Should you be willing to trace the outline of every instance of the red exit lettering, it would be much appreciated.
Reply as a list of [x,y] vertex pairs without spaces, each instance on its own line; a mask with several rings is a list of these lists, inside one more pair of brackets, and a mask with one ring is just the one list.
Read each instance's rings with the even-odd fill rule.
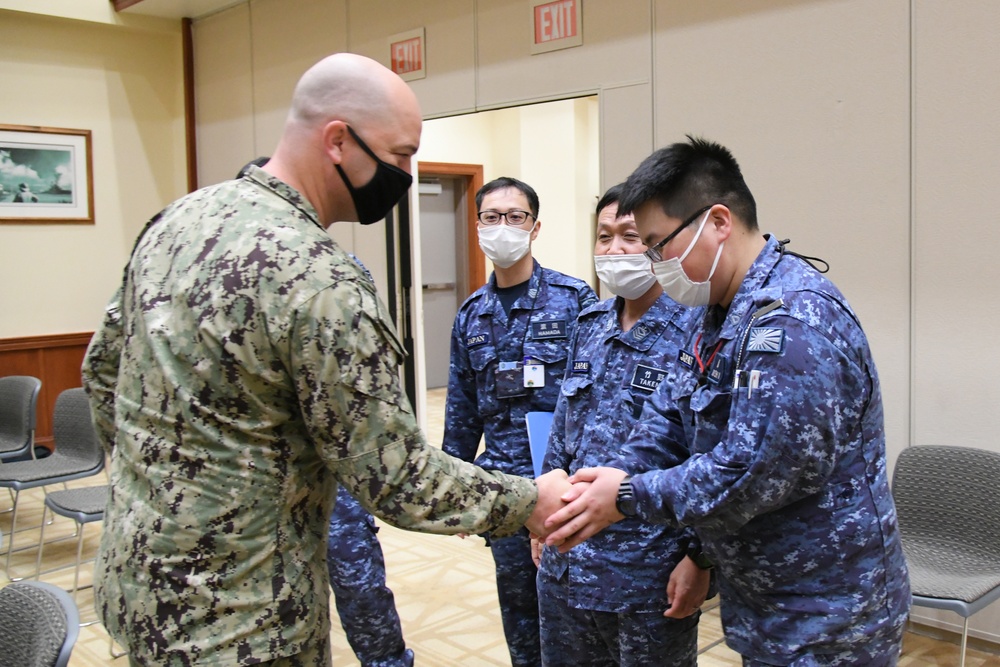
[[577,37],[577,18],[578,4],[577,0],[558,0],[556,1],[536,6],[534,19],[535,27],[535,43],[538,44],[571,37]]
[[421,37],[415,37],[410,39],[391,44],[391,67],[392,71],[398,74],[410,73],[422,69],[421,48]]

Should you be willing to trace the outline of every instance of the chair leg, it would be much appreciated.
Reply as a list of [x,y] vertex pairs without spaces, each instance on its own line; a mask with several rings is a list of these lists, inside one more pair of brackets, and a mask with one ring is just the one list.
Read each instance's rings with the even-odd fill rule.
[[[9,507],[3,510],[0,510],[0,514],[4,514],[12,512],[13,508]],[[8,492],[10,496],[11,500],[11,504],[13,501],[14,494],[12,489],[8,487]]]
[[76,596],[79,589],[79,578],[82,556],[82,550],[84,538],[83,524],[78,524],[77,529],[78,535],[76,561],[74,573],[74,582],[72,592],[73,601],[76,602]]
[[969,617],[965,617],[964,620],[960,651],[960,667],[965,667],[965,663],[969,621]]
[[[35,529],[33,527],[17,529],[17,523],[19,503],[19,492],[15,492],[11,525],[11,531],[8,542],[5,564],[5,573],[9,581],[14,582],[24,580],[27,576],[11,577],[11,553],[25,551],[37,547],[40,553],[36,558],[36,567],[40,556],[41,544],[44,540],[44,534],[45,526],[53,524],[56,516],[53,511],[46,522],[45,518],[47,506],[43,505],[43,514],[40,529],[39,543],[21,546],[14,548],[14,538],[16,532],[24,532]],[[82,536],[81,526],[74,521],[74,532],[66,536],[55,538],[53,542]],[[38,578],[38,569],[34,578]]]
[[43,512],[36,561],[36,569],[34,577],[37,581],[40,579],[43,548],[45,543],[44,536],[46,523],[45,518],[48,508],[48,506],[43,504]]
[[5,566],[5,573],[10,580],[10,563],[11,555],[14,550],[14,541],[16,533],[17,512],[19,497],[19,492],[15,490],[12,508],[12,519],[11,528],[8,540],[6,561]]
[[[77,578],[79,574],[80,565],[78,556],[78,561],[75,574],[73,598],[76,602],[76,592],[80,590],[77,586]],[[88,627],[102,622],[99,617],[93,620],[80,623],[80,628]],[[113,658],[123,654],[115,655],[113,648],[113,638],[112,641],[112,648],[109,650]],[[85,588],[89,588],[93,586],[87,586]],[[92,606],[96,606],[96,604]]]
[[122,650],[124,651],[116,652],[115,649],[115,641],[113,637],[111,637],[109,632],[109,653],[113,659],[114,659],[128,655],[128,651]]
[[[74,581],[72,590],[69,591],[75,603],[77,603],[77,594],[80,589],[79,584],[79,577],[82,564],[82,550],[84,538],[84,525],[76,522],[76,527],[77,545],[76,560],[74,568]],[[39,580],[42,573],[41,567],[43,548],[46,543],[44,539],[45,524],[44,520],[47,506],[43,506],[43,520],[36,564],[35,580]],[[101,622],[95,619],[95,620],[80,623],[79,627],[83,628]],[[63,567],[57,567],[45,571],[45,574],[63,569]],[[124,653],[116,656],[113,650],[111,650],[112,657],[119,657]],[[59,538],[53,541],[59,541],[64,538]],[[92,586],[89,585],[83,588],[89,588]]]

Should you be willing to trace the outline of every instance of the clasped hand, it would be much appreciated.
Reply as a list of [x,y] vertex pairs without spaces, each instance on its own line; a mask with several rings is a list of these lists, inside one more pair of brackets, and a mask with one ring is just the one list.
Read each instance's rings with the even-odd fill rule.
[[624,471],[614,468],[600,467],[581,469],[569,478],[563,470],[553,470],[535,479],[539,494],[539,499],[526,525],[533,534],[545,538],[545,544],[558,547],[560,552],[565,552],[624,517],[617,509],[616,502],[620,482],[627,476]]

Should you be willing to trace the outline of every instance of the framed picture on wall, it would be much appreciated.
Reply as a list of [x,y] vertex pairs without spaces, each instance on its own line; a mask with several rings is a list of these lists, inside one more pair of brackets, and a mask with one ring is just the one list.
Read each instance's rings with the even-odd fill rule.
[[94,204],[92,174],[91,131],[85,130],[0,124],[0,224],[51,223],[94,224]]

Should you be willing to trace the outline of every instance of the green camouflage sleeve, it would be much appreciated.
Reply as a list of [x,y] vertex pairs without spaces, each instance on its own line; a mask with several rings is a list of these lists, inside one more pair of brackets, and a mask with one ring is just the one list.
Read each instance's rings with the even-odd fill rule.
[[528,518],[537,498],[537,488],[532,480],[484,470],[450,456],[427,444],[399,382],[399,365],[404,353],[381,301],[367,286],[354,281],[342,281],[315,296],[298,310],[289,349],[295,354],[291,366],[306,424],[324,460],[350,492],[371,512],[397,527],[441,534],[492,532],[500,537],[515,532]]
[[92,338],[85,355],[81,371],[84,387],[89,397],[92,416],[99,440],[109,454],[115,446],[115,398],[123,340],[123,328],[121,312],[122,300],[122,291],[120,287],[107,305],[103,322]]

